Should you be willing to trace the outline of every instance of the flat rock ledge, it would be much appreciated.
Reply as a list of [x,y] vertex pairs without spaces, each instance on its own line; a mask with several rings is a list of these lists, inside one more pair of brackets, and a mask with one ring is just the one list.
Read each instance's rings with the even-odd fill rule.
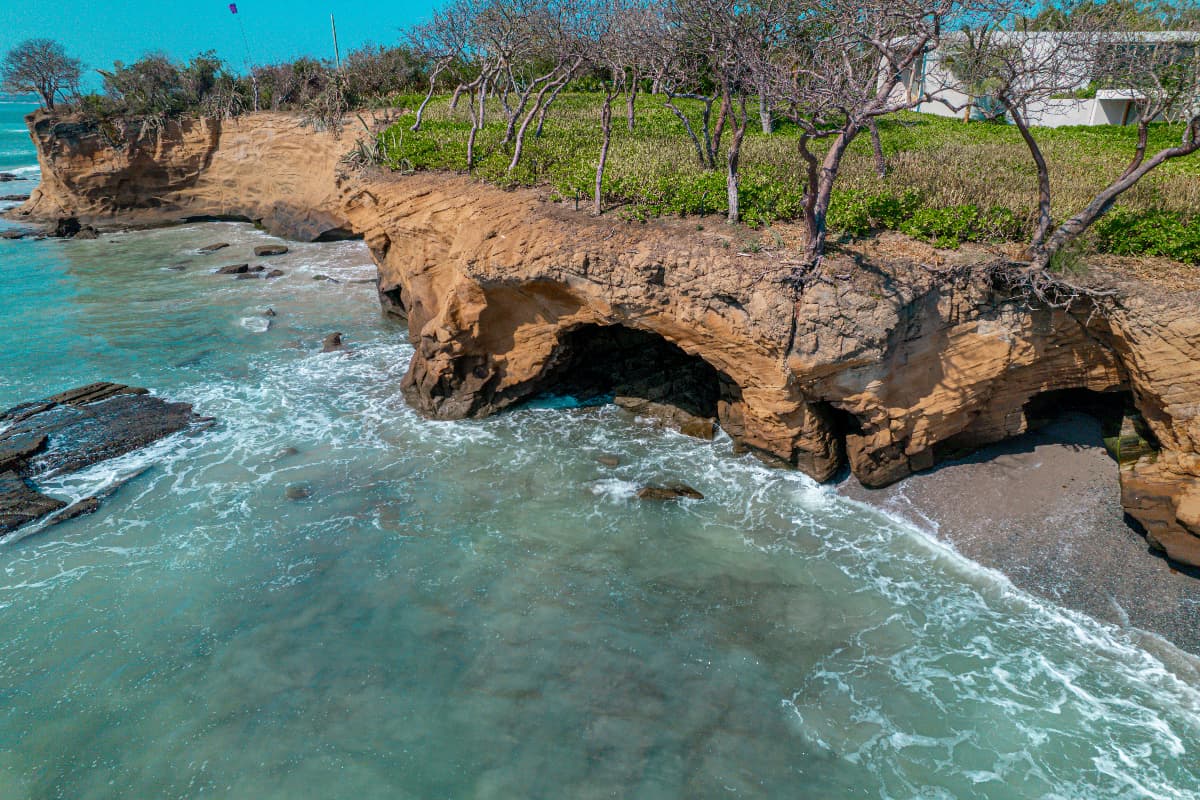
[[195,414],[190,404],[169,402],[149,394],[146,389],[102,381],[73,389],[39,401],[21,404],[0,414],[0,538],[39,520],[51,524],[96,511],[102,499],[118,487],[110,486],[103,494],[70,504],[38,491],[37,480],[73,472],[134,451],[177,432],[212,422]]

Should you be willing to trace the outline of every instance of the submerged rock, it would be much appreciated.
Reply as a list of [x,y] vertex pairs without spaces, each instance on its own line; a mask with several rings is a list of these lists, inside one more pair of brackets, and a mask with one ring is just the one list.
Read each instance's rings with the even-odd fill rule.
[[609,455],[605,454],[596,457],[596,461],[602,465],[611,468],[618,467],[621,463],[620,458],[614,455]]
[[704,499],[704,495],[697,490],[683,483],[672,483],[665,486],[647,486],[640,489],[637,495],[639,499],[659,501],[679,499],[683,498],[699,500]]
[[285,488],[285,495],[288,500],[296,501],[306,499],[312,496],[312,488],[306,484],[291,484]]
[[144,389],[111,383],[94,383],[55,395],[45,400],[22,404],[0,414],[0,528],[0,535],[57,512],[54,522],[95,511],[101,499],[120,485],[111,487],[102,495],[81,501],[68,509],[66,503],[38,492],[33,482],[40,478],[70,473],[141,448],[174,433],[211,420],[195,415],[190,404],[169,402],[151,395]]
[[265,274],[265,279],[272,279],[284,276],[286,273],[282,270],[277,269],[273,269]]
[[231,245],[225,242],[221,242],[208,245],[198,248],[197,252],[202,253],[211,253],[228,247]]
[[328,334],[323,341],[322,353],[326,353],[347,351],[348,350],[343,341],[343,335],[339,332]]
[[94,240],[99,238],[99,232],[93,226],[87,225],[89,226],[82,226],[78,232],[76,232],[72,238],[79,240]]
[[253,251],[256,257],[267,257],[287,254],[289,251],[288,247],[281,245],[265,245],[255,247]]
[[235,264],[219,268],[215,272],[215,274],[222,275],[239,275],[249,273],[249,264]]

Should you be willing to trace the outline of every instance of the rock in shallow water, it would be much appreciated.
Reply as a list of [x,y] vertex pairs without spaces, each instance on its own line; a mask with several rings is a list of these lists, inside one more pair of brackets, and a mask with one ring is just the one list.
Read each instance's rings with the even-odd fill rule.
[[[93,383],[40,401],[22,404],[0,414],[0,466],[0,535],[64,509],[68,504],[38,492],[33,483],[37,478],[77,471],[102,461],[121,456],[177,432],[211,420],[197,416],[187,403],[173,403],[149,395],[146,389],[111,383]],[[96,510],[100,497],[85,499],[55,517],[56,522]]]
[[640,489],[637,495],[639,499],[661,501],[678,499],[682,498],[700,500],[704,499],[704,495],[697,490],[683,483],[672,483],[665,486],[647,486]]
[[289,252],[288,247],[281,245],[266,245],[255,247],[253,252],[256,257],[268,257],[286,254]]
[[65,507],[66,503],[38,492],[30,482],[13,471],[0,474],[0,535],[11,532],[24,525]]
[[312,494],[312,488],[305,484],[293,484],[286,487],[285,494],[286,498],[290,500],[297,501],[309,498]]
[[211,253],[229,247],[229,243],[219,242],[198,248],[198,253]]

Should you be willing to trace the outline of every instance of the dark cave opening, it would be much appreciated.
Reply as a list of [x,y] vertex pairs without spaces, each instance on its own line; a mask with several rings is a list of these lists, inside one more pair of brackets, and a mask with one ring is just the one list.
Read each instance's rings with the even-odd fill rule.
[[692,417],[716,420],[721,416],[722,403],[740,402],[742,392],[735,382],[698,356],[689,354],[660,335],[619,325],[607,326],[588,324],[569,330],[561,339],[553,361],[543,377],[542,391],[547,394],[568,395],[584,403],[614,401],[626,408],[677,409]]
[[1119,462],[1130,461],[1157,450],[1160,446],[1138,411],[1132,392],[1127,389],[1103,392],[1081,388],[1071,388],[1046,391],[1036,394],[1024,404],[1023,409],[1028,430],[1036,431],[1063,420],[1071,414],[1084,414],[1094,419],[1099,425],[1100,441],[1085,442],[1089,444],[1103,445],[1112,457]]

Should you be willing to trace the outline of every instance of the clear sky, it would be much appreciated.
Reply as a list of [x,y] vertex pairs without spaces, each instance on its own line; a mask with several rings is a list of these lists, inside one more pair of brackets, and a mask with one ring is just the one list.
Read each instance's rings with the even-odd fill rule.
[[163,51],[181,59],[212,48],[241,71],[245,60],[240,19],[255,63],[270,63],[306,54],[332,58],[329,15],[336,15],[342,54],[367,42],[390,44],[399,40],[401,30],[425,18],[440,0],[245,0],[237,3],[239,14],[233,17],[225,1],[209,0],[0,0],[0,55],[20,41],[40,36],[61,41],[71,54],[82,60],[91,70],[109,67],[114,60],[133,61],[148,51]]

